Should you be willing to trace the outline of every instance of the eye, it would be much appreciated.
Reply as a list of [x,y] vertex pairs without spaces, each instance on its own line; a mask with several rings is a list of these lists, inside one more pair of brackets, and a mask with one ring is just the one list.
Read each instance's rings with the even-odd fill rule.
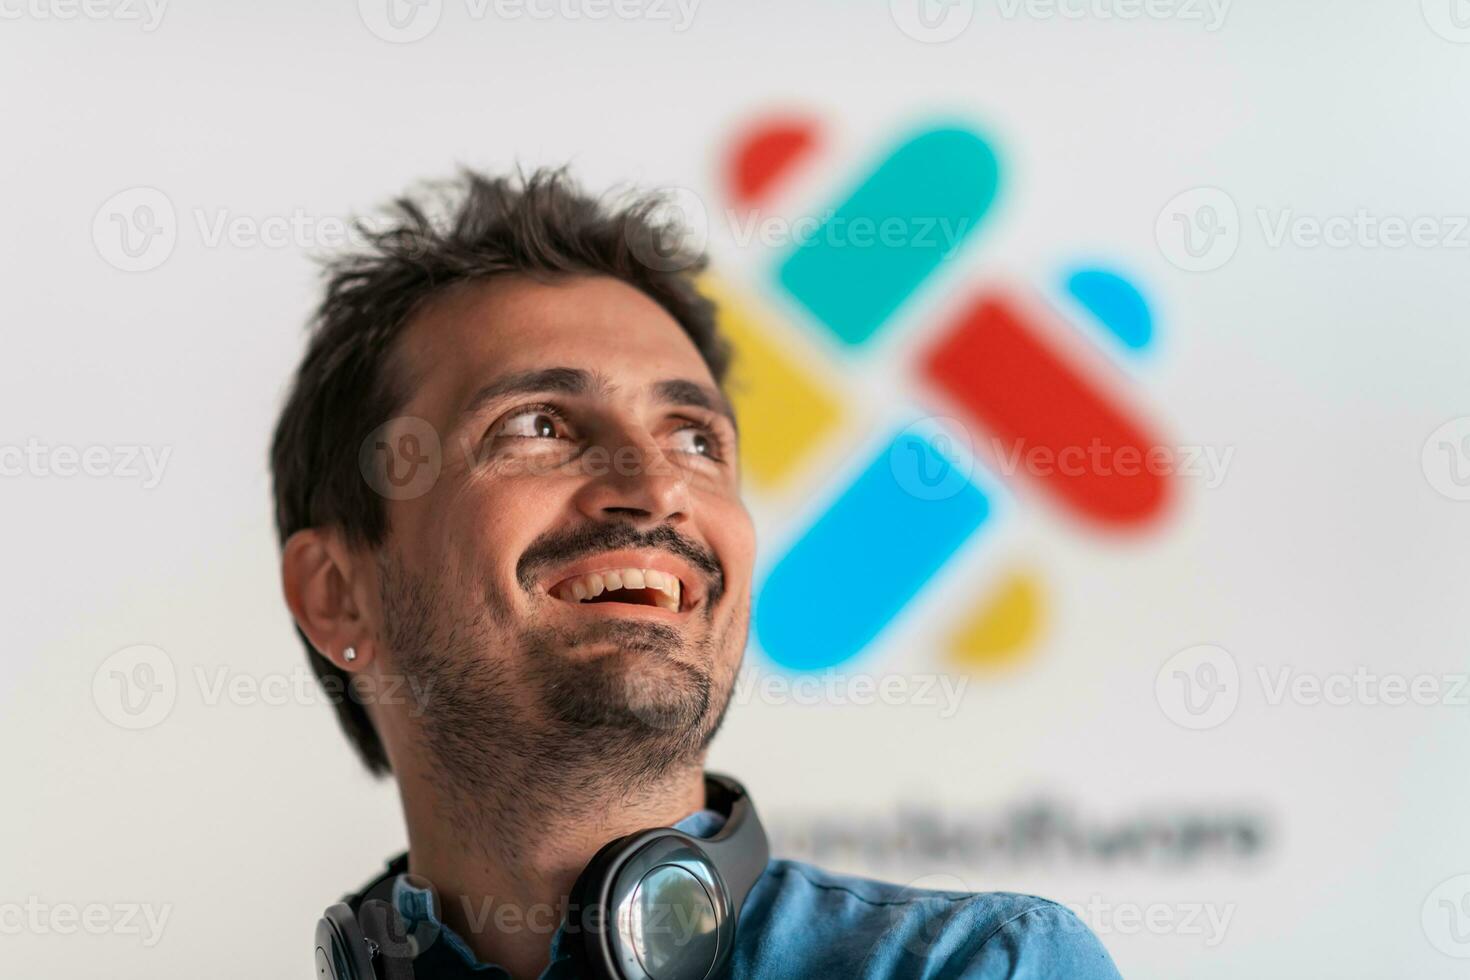
[[566,427],[565,420],[559,411],[553,406],[545,404],[536,404],[522,407],[513,411],[500,422],[492,432],[492,438],[531,439],[554,439],[559,437],[558,433]]
[[721,462],[724,457],[724,448],[718,435],[708,426],[694,422],[675,431],[675,448],[679,451]]

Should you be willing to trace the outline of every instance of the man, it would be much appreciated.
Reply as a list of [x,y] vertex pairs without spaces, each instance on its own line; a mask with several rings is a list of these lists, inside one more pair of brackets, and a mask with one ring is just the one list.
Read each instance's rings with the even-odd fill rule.
[[[722,388],[731,355],[693,278],[704,266],[647,198],[618,205],[586,197],[558,171],[516,180],[467,175],[422,199],[401,199],[361,249],[335,261],[309,344],[275,434],[272,455],[285,596],[319,678],[336,699],[340,722],[370,771],[396,777],[406,820],[409,851],[376,885],[412,932],[417,976],[580,976],[569,892],[602,845],[643,828],[674,827],[700,839],[715,833],[728,815],[707,808],[702,760],[725,712],[747,640],[755,537],[740,491],[737,423]],[[755,872],[736,926],[730,974],[740,977],[1117,977],[1102,945],[1066,908],[1028,895],[919,892],[776,859]]]

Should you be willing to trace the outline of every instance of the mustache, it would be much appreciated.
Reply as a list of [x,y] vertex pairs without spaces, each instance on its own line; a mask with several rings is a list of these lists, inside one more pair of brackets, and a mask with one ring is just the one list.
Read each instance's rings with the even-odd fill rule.
[[526,592],[534,592],[538,573],[545,568],[614,550],[631,549],[663,550],[682,558],[707,578],[708,601],[713,604],[724,591],[724,573],[713,552],[682,535],[670,525],[664,524],[645,532],[625,523],[587,524],[567,531],[549,531],[535,539],[518,561],[516,571],[517,581]]

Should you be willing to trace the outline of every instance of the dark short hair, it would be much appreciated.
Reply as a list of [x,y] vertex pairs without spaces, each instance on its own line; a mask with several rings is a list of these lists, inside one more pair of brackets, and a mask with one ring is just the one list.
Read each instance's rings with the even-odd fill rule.
[[[636,287],[664,308],[688,334],[717,382],[723,387],[730,358],[730,346],[717,330],[714,303],[697,289],[695,279],[707,262],[659,194],[625,194],[613,200],[586,195],[561,169],[494,177],[464,169],[456,179],[428,184],[392,202],[379,220],[356,222],[357,244],[325,262],[326,293],[309,326],[309,341],[276,426],[270,454],[277,530],[281,544],[301,528],[328,527],[341,531],[350,544],[379,547],[389,531],[384,498],[374,491],[359,468],[359,447],[371,432],[394,416],[407,397],[389,365],[396,340],[423,305],[455,284],[515,273],[549,281],[568,275],[607,275]],[[353,697],[346,673],[315,651],[299,625],[297,631],[317,678],[334,701],[341,726],[370,772],[381,777],[391,768],[382,743],[363,705]]]

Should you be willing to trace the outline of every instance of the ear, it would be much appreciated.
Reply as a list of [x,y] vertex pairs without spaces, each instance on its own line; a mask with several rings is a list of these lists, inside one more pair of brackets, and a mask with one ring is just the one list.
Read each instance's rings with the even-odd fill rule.
[[[375,634],[359,595],[371,594],[364,590],[364,563],[360,554],[345,546],[339,534],[329,530],[312,528],[298,531],[287,540],[282,553],[282,580],[285,599],[297,624],[319,653],[340,669],[350,673],[363,669],[373,661]],[[352,648],[356,655],[349,661],[346,656],[347,648]]]

